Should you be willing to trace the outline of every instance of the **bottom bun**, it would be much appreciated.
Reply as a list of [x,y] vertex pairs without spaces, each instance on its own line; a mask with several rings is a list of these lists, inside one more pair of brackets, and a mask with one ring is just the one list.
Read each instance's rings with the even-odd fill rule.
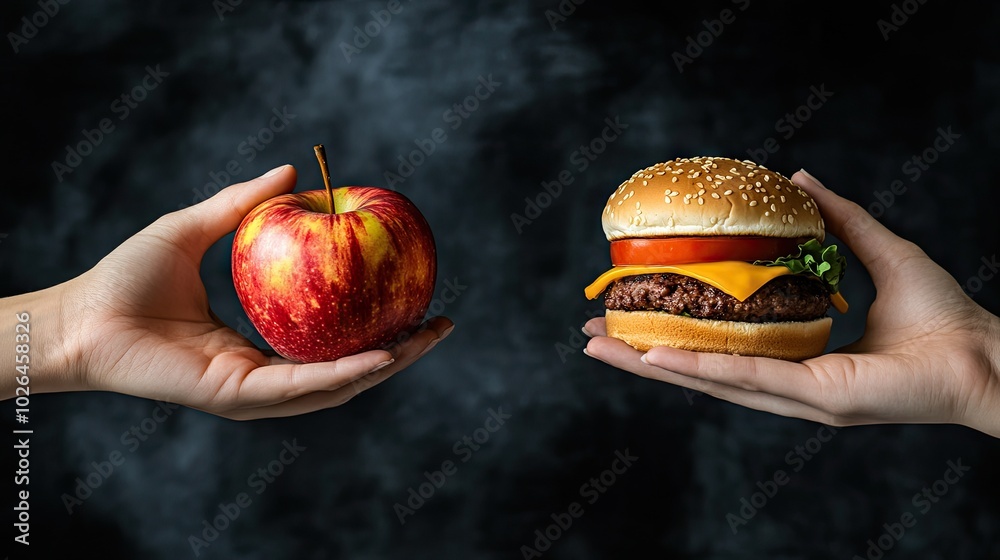
[[753,323],[693,318],[655,311],[632,311],[606,310],[606,328],[608,336],[619,339],[640,351],[646,351],[656,346],[667,346],[687,350],[753,356],[759,356],[798,361],[820,355],[828,342],[833,318],[828,317],[802,322],[787,322]]

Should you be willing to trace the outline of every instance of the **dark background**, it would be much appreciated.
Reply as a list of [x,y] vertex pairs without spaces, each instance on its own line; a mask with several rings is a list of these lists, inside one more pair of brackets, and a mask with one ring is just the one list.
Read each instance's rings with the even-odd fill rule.
[[[907,186],[879,219],[917,243],[964,284],[998,248],[996,148],[1000,143],[1000,6],[930,0],[885,40],[876,20],[890,18],[893,4],[800,3],[686,3],[656,9],[638,2],[587,0],[553,29],[545,14],[559,2],[408,2],[363,50],[347,61],[341,49],[385,2],[242,2],[220,20],[210,0],[195,2],[70,1],[16,53],[2,44],[3,194],[0,217],[0,296],[48,287],[84,271],[156,217],[197,200],[211,176],[235,159],[242,169],[227,182],[245,181],[285,162],[299,167],[301,191],[321,187],[311,145],[322,141],[331,155],[335,184],[387,185],[385,173],[439,126],[449,137],[399,188],[418,205],[435,230],[439,253],[438,295],[449,278],[468,288],[442,310],[458,324],[453,336],[413,368],[340,408],[296,418],[237,423],[187,409],[178,410],[133,453],[119,441],[122,433],[151,415],[155,403],[112,393],[49,395],[33,400],[32,546],[11,548],[11,557],[59,557],[98,550],[106,558],[194,558],[188,538],[240,492],[250,491],[253,501],[201,558],[513,558],[575,500],[585,512],[543,555],[547,558],[852,558],[908,510],[918,518],[887,558],[1000,558],[996,439],[954,425],[844,428],[795,473],[785,455],[817,434],[820,425],[756,412],[614,370],[579,353],[578,327],[602,306],[583,297],[583,287],[610,265],[599,215],[611,190],[638,168],[683,155],[726,155],[742,158],[773,136],[781,146],[765,165],[789,175],[801,166],[867,208],[897,178]],[[248,328],[229,276],[230,235],[208,252],[202,269],[215,312],[235,328]],[[875,290],[851,257],[844,290],[852,310],[835,318],[832,348],[859,337]],[[446,460],[459,461],[457,473],[401,526],[392,508]],[[735,536],[725,518],[780,468],[792,478]],[[117,450],[126,461],[70,516],[60,498]],[[575,180],[519,235],[510,218],[565,168]],[[116,128],[71,172],[58,181],[51,165],[108,116]],[[924,515],[910,500],[959,458],[973,469]],[[640,459],[592,505],[578,489],[626,449]],[[259,496],[246,478],[279,455],[284,439],[308,448]],[[502,84],[454,131],[442,114],[490,74]],[[512,417],[464,464],[452,447],[500,407]],[[728,7],[736,19],[680,72],[672,58]],[[123,121],[110,104],[140,83],[149,64],[170,73]],[[250,162],[238,147],[284,106],[296,117]],[[917,180],[902,167],[948,127],[962,136]],[[629,127],[582,172],[571,157],[599,134],[610,115]],[[822,85],[834,95],[789,137],[778,121]],[[19,0],[2,6],[3,33],[18,30],[39,4]],[[996,314],[1000,308],[996,284],[986,281],[974,299]],[[6,402],[3,421],[12,428],[13,402]]]

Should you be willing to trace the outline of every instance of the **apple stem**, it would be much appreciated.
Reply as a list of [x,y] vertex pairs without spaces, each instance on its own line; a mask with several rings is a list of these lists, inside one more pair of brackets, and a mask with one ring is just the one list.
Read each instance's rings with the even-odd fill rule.
[[314,145],[314,150],[320,166],[329,203],[329,210],[330,214],[335,214],[337,213],[334,200],[331,181],[325,149],[322,144]]

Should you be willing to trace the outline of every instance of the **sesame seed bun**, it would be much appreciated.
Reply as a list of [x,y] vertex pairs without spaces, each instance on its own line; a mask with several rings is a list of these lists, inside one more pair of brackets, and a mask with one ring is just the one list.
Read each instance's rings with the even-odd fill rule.
[[654,165],[638,171],[619,186],[609,199],[602,216],[603,229],[609,241],[618,239],[681,236],[760,236],[790,238],[815,238],[821,242],[824,238],[824,224],[814,200],[787,178],[749,160],[742,161],[718,157],[694,157],[676,159]]
[[694,351],[733,354],[748,356],[759,356],[798,361],[820,355],[828,342],[833,318],[825,317],[811,321],[799,322],[752,323],[692,318],[658,311],[630,311],[606,310],[606,335],[622,340],[640,351],[647,351],[656,346],[665,346]]

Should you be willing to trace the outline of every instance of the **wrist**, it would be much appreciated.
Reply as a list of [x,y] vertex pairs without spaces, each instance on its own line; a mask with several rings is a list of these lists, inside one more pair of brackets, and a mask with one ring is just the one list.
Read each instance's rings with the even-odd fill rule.
[[[80,390],[84,388],[80,363],[79,337],[71,329],[73,323],[67,315],[66,294],[68,282],[47,289],[11,297],[0,300],[0,321],[4,326],[2,332],[8,333],[0,341],[0,398],[7,399],[15,396],[15,390],[24,386],[32,394]],[[24,394],[25,390],[21,388],[17,394]]]
[[983,311],[987,317],[981,330],[982,353],[987,371],[986,393],[992,393],[989,398],[984,398],[979,416],[978,421],[968,422],[968,426],[998,438],[1000,438],[1000,318]]

